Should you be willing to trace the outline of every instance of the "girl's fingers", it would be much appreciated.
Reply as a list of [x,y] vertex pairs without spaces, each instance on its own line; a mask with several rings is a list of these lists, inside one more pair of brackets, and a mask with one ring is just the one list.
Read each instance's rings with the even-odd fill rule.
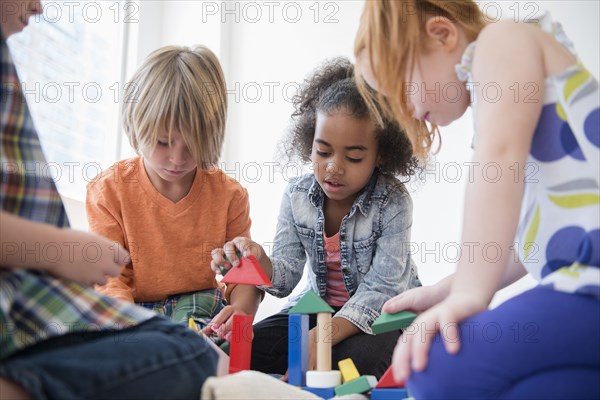
[[250,239],[246,237],[238,237],[234,239],[234,241],[239,251],[243,256],[249,256],[251,255],[259,259],[261,255],[261,247]]
[[224,244],[223,248],[216,248],[211,251],[211,258],[212,258],[210,266],[214,273],[219,274],[223,274],[223,269],[228,270],[235,266],[239,265],[239,257],[244,256],[253,255],[258,257],[259,250],[253,248],[253,243],[250,239],[243,237],[237,237],[232,240]]
[[224,258],[224,250],[220,248],[216,248],[211,251],[211,256],[212,258],[210,266],[212,271],[216,274],[223,274],[222,268],[228,270],[233,266]]
[[402,335],[398,340],[397,344],[394,350],[392,362],[394,379],[397,381],[401,381],[407,379],[410,375],[410,350],[412,346],[411,342],[413,339],[413,335]]
[[229,315],[227,320],[222,324],[220,329],[219,332],[219,337],[223,338],[227,340],[228,340],[227,337],[230,337],[232,332],[233,317],[233,313]]
[[[411,325],[411,333],[405,330],[403,334],[399,339],[393,354],[393,373],[396,380],[407,379],[412,371],[419,372],[423,371],[427,367],[429,354],[432,344],[438,334],[441,334],[446,351],[450,354],[456,354],[460,349],[459,325],[457,321],[462,320],[460,313],[455,313],[448,303],[443,305],[439,305],[421,314]],[[397,298],[389,301],[394,306],[402,303]],[[392,305],[386,304],[391,308]]]
[[242,237],[236,237],[233,241],[237,249],[242,256],[247,256],[252,254],[251,250],[251,245],[250,247],[251,242],[248,238]]
[[404,311],[406,306],[403,294],[394,297],[386,302],[385,303],[382,310],[388,313],[395,313],[400,311]]
[[226,272],[233,267],[232,264],[226,261],[224,261],[217,263],[211,262],[211,268],[215,274],[218,274],[225,275]]
[[[457,354],[460,349],[460,341],[458,325],[456,322],[444,322],[444,320],[441,320],[441,324],[442,328],[441,330],[441,334],[444,344],[446,351],[450,354]],[[451,318],[450,321],[454,321]]]
[[220,338],[219,333],[222,329],[224,321],[225,323],[234,311],[233,307],[227,306],[220,311],[210,322],[205,329],[206,333],[211,335],[215,331]]
[[234,241],[228,242],[223,246],[225,256],[226,256],[229,261],[230,265],[235,266],[239,265],[239,261],[236,248],[237,246],[234,238]]
[[439,332],[439,326],[438,319],[439,311],[435,310],[434,312],[429,312],[423,315],[424,317],[418,326],[422,331],[419,336],[419,340],[414,340],[412,344],[412,364],[411,366],[414,371],[419,372],[423,371],[426,368],[428,361],[429,350],[434,339]]
[[209,323],[209,325],[205,326],[201,331],[204,335],[209,336],[212,334],[212,327]]

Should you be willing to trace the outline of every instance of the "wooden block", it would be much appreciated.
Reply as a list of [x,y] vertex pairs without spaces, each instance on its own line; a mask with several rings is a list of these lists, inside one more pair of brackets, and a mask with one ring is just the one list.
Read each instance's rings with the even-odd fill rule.
[[289,314],[288,335],[288,384],[296,386],[305,386],[306,382],[305,375],[308,369],[309,351],[309,345],[308,341],[309,333],[309,317],[305,314]]
[[333,388],[341,384],[341,375],[340,371],[336,370],[330,371],[316,371],[312,370],[306,372],[306,386],[314,388]]
[[370,375],[363,375],[357,379],[343,384],[336,387],[335,390],[336,396],[342,396],[352,394],[357,394],[364,393],[370,390],[377,384],[377,380],[374,376]]
[[301,388],[302,390],[307,391],[316,395],[324,399],[330,399],[334,397],[335,397],[334,387],[328,388],[314,388],[305,386]]
[[259,286],[267,286],[271,287],[272,283],[264,271],[257,259],[253,256],[241,257],[239,266],[231,268],[223,278],[221,282],[228,284],[243,284]]
[[392,369],[392,368],[391,364],[390,366],[386,371],[382,377],[380,379],[376,387],[379,388],[401,388],[405,386],[405,382],[403,381],[398,382],[394,380]]
[[195,332],[199,332],[199,330],[193,318],[189,318],[188,321],[188,328],[193,330]]
[[331,332],[332,328],[331,321],[331,314],[326,312],[317,314],[317,354],[316,359],[318,371],[331,371],[331,361],[332,339]]
[[338,366],[340,371],[342,375],[343,381],[345,383],[351,381],[360,377],[360,375],[356,367],[351,358],[347,358],[338,362]]
[[378,334],[383,333],[390,331],[397,330],[402,330],[409,326],[413,321],[416,317],[416,314],[404,311],[394,314],[390,314],[383,312],[373,323],[371,327],[374,334]]
[[329,313],[333,313],[334,311],[326,302],[313,291],[308,291],[292,309],[287,313],[292,314],[308,314]]
[[396,389],[388,388],[374,388],[371,392],[370,400],[399,400],[404,399],[409,397],[408,390],[405,388],[394,388]]
[[252,329],[253,315],[243,315],[237,314],[233,316],[233,323],[232,334],[230,342],[230,356],[229,373],[234,373],[245,370],[249,370],[250,366],[252,345]]

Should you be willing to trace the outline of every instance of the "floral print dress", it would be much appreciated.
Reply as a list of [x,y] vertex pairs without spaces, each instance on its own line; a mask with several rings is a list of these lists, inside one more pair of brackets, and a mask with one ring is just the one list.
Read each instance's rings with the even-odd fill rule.
[[[515,168],[514,172],[522,171],[520,178],[525,180],[525,190],[515,248],[521,261],[529,273],[543,285],[548,285],[559,291],[586,294],[600,298],[600,94],[597,80],[579,62],[561,72],[546,78],[544,90],[544,104],[533,138],[527,164],[524,169]],[[560,25],[546,13],[536,20],[539,27],[553,36],[575,55],[572,44],[565,35]],[[468,83],[467,87],[473,87],[471,68],[476,41],[469,45],[456,69],[459,78]],[[472,98],[473,108],[476,112],[477,99]]]

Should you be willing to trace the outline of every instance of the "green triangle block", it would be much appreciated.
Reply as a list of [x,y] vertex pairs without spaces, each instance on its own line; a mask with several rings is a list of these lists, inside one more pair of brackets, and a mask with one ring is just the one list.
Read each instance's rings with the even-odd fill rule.
[[416,317],[416,314],[405,311],[403,311],[395,314],[391,314],[384,312],[381,313],[380,317],[376,319],[373,323],[371,327],[374,334],[378,334],[383,333],[390,331],[397,330],[402,330],[409,326],[413,321]]
[[313,291],[308,291],[293,308],[289,310],[288,314],[306,314],[329,313],[333,313],[334,311],[328,304]]
[[347,395],[364,393],[372,389],[377,384],[377,380],[374,376],[370,375],[364,375],[360,377],[335,387],[335,392],[336,396],[343,396]]

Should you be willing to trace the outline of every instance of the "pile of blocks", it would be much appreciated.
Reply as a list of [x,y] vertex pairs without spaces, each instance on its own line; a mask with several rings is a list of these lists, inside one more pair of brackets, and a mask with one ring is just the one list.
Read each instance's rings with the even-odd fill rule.
[[[379,381],[372,375],[360,375],[352,360],[348,358],[338,363],[339,370],[331,370],[331,331],[331,316],[334,311],[322,298],[312,291],[308,291],[302,298],[289,312],[288,351],[288,383],[301,388],[323,398],[328,399],[338,396],[363,393],[370,393],[371,400],[398,400],[410,398],[404,383],[394,381],[391,365]],[[253,315],[237,315],[233,316],[229,372],[233,373],[250,369],[250,360],[252,344],[252,331]],[[231,269],[221,282],[230,283],[272,286],[255,257],[241,257],[238,267]],[[407,312],[394,314],[383,313],[372,325],[373,334],[378,334],[394,330],[406,329],[417,315]],[[309,314],[317,314],[317,352],[316,356],[317,370],[308,371],[309,339]]]
[[[288,383],[297,386],[318,396],[327,399],[337,396],[370,392],[371,400],[398,400],[408,398],[408,393],[404,386],[404,382],[394,382],[391,366],[385,373],[379,382],[373,375],[360,375],[353,362],[350,358],[338,362],[339,371],[331,370],[331,340],[327,340],[327,330],[330,326],[332,309],[327,303],[314,292],[309,291],[302,298],[289,312],[288,353]],[[376,334],[398,329],[405,329],[415,319],[415,314],[402,312],[394,315],[384,313],[373,323],[372,328]],[[317,314],[317,334],[319,339],[317,343],[317,371],[308,371],[308,360],[309,346],[308,341],[309,331],[308,314]]]

